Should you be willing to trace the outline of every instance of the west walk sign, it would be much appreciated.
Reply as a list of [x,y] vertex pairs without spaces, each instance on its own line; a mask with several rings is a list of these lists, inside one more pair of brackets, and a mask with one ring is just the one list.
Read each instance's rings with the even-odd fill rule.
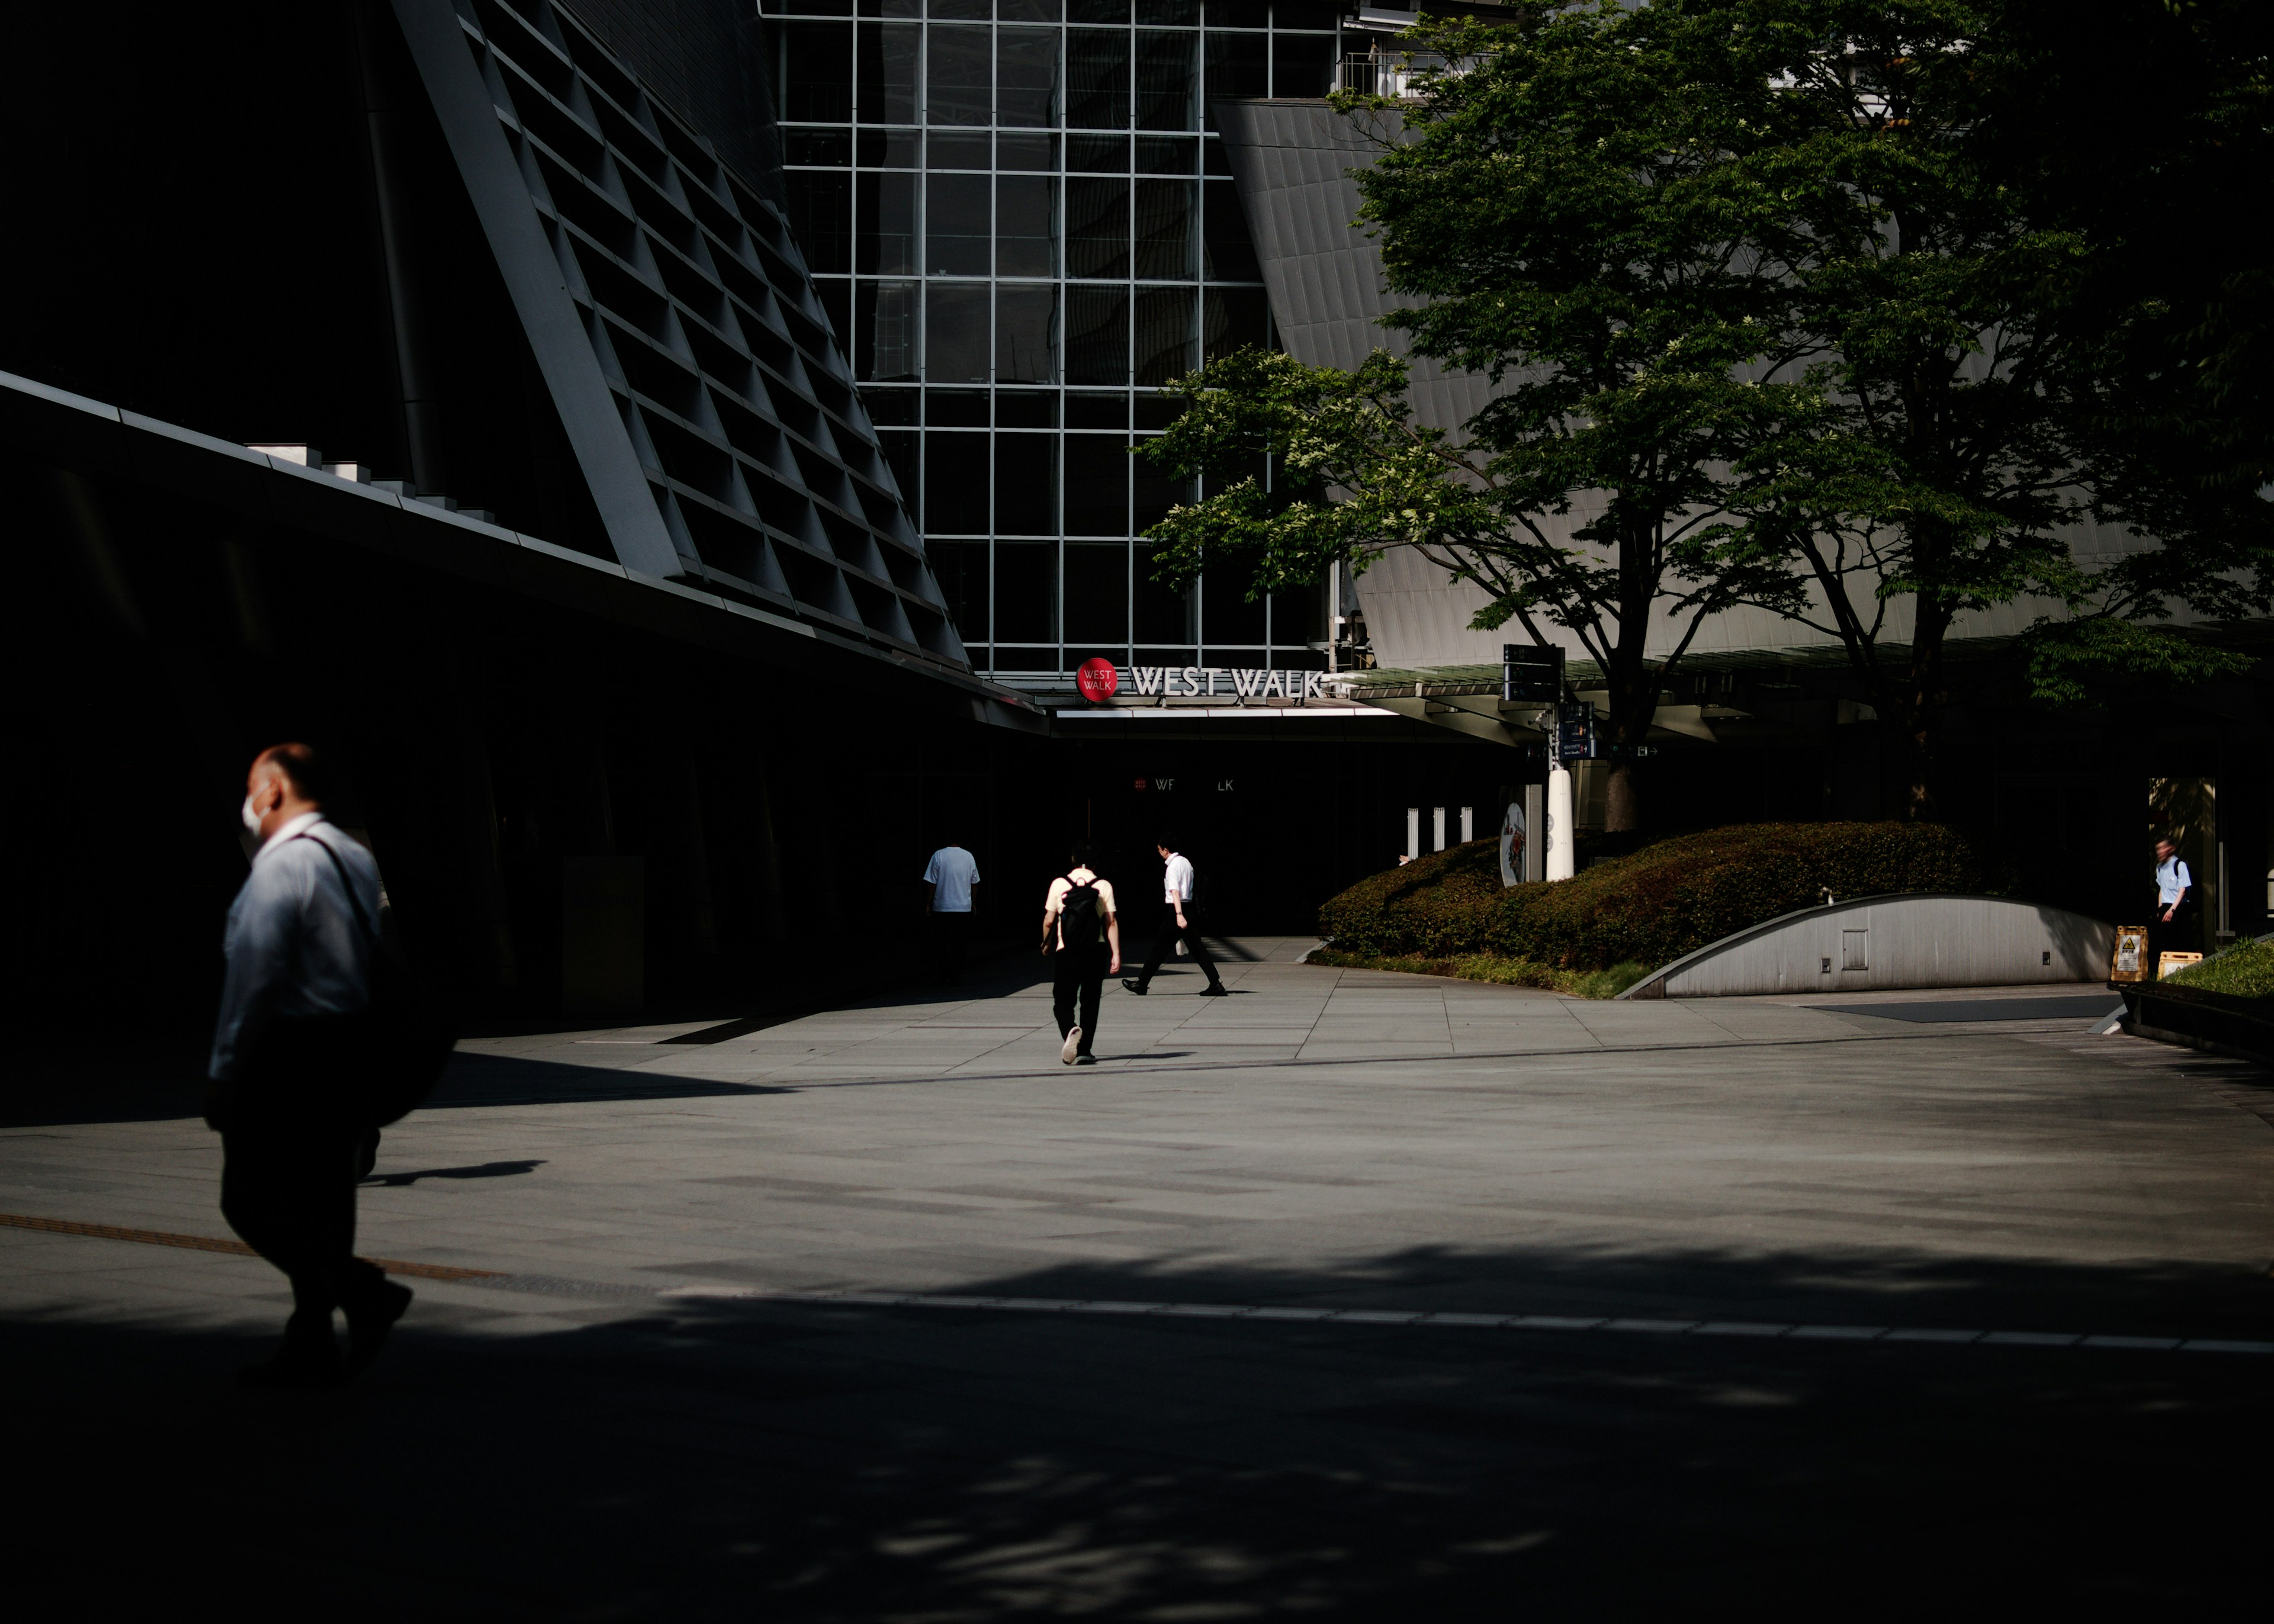
[[1133,690],[1139,696],[1273,698],[1297,704],[1326,698],[1328,673],[1322,671],[1284,671],[1268,668],[1135,666],[1123,674],[1101,658],[1086,662],[1076,673],[1079,690],[1094,702],[1108,698],[1117,692],[1125,673]]

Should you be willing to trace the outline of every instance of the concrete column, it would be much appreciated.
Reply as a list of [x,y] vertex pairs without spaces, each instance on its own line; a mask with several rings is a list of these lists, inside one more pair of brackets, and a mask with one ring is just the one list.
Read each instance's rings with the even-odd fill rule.
[[1467,806],[1460,808],[1460,842],[1465,845],[1475,839],[1474,828],[1474,808]]
[[1433,808],[1432,822],[1432,852],[1441,852],[1445,849],[1447,827],[1446,808],[1441,805]]
[[1420,810],[1417,806],[1406,809],[1406,848],[1405,854],[1409,860],[1417,858],[1421,854],[1420,839]]
[[1559,762],[1551,766],[1547,794],[1547,839],[1545,878],[1550,882],[1571,878],[1575,872],[1575,832],[1572,774]]

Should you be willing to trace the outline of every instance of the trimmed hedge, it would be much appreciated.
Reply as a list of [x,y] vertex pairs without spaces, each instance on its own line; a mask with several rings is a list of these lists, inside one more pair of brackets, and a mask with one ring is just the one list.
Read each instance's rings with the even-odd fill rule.
[[2274,1000],[2274,936],[2239,944],[2201,962],[2173,973],[2167,981],[2238,997]]
[[1337,951],[1374,958],[1417,957],[1442,960],[1482,952],[1575,971],[1597,971],[1628,960],[1659,966],[1743,928],[1819,903],[1826,887],[1838,898],[1893,892],[2007,893],[2005,877],[1977,847],[1947,827],[1890,822],[1739,825],[1669,839],[1588,868],[1566,883],[1502,888],[1495,840],[1472,841],[1363,880],[1321,906],[1319,929]]

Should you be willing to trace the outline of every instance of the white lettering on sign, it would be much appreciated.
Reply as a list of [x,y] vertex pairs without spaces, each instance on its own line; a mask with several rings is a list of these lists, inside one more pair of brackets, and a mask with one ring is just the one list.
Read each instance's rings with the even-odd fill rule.
[[1326,698],[1327,673],[1321,671],[1284,671],[1275,668],[1174,667],[1135,666],[1125,673],[1138,696],[1217,696],[1219,678],[1228,678],[1231,693],[1240,698],[1277,698],[1297,704]]

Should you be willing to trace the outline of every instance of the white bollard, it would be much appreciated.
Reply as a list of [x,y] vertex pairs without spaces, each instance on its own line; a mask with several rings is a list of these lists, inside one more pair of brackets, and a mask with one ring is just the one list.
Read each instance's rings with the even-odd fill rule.
[[1417,806],[1406,809],[1406,855],[1409,860],[1415,859],[1421,854],[1420,839],[1420,810]]
[[1446,845],[1446,808],[1441,805],[1433,808],[1432,829],[1432,851],[1443,852]]
[[1460,839],[1462,844],[1468,844],[1475,838],[1474,829],[1474,808],[1465,806],[1460,808]]
[[1559,763],[1551,767],[1547,786],[1546,879],[1551,882],[1573,878],[1576,861],[1572,773]]

